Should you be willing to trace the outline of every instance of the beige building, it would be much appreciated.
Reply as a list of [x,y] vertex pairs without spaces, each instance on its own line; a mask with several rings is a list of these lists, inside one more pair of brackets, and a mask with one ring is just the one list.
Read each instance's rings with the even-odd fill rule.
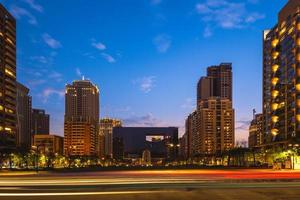
[[112,158],[113,149],[112,144],[113,146],[113,138],[112,140],[113,128],[116,127],[121,127],[122,125],[122,124],[121,120],[106,118],[102,118],[104,119],[100,119],[99,134],[100,139],[99,140],[101,141],[99,147],[100,145],[100,155],[110,158]]
[[55,135],[34,135],[33,144],[39,151],[49,155],[53,154],[51,155],[57,154],[62,155],[63,153],[63,137]]
[[65,155],[69,155],[92,156],[99,155],[98,139],[99,123],[99,90],[97,86],[93,84],[88,80],[79,80],[67,85],[66,87],[65,100],[65,112],[64,135],[64,151]]
[[225,98],[215,97],[211,97],[204,101],[200,102],[198,107],[199,127],[199,148],[198,150],[200,155],[211,156],[219,156],[224,152],[234,147],[234,140],[235,142],[234,133],[234,109],[232,108],[232,104],[230,100]]
[[1,45],[0,58],[0,118],[0,149],[10,149],[15,148],[16,144],[17,125],[16,112],[16,98],[17,94],[16,77],[16,22],[13,16],[6,10],[2,4],[0,4],[0,41]]

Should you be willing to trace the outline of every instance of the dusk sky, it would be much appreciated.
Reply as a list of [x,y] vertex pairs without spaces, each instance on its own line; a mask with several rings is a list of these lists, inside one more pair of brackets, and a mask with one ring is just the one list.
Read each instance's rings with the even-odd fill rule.
[[262,31],[275,25],[277,18],[277,13],[288,0],[0,0],[3,5],[17,18],[17,79],[30,88],[33,99],[33,107],[45,109],[51,116],[51,133],[63,136],[64,100],[64,89],[66,84],[83,76],[99,86],[100,90],[100,117],[110,117],[122,119],[125,126],[178,126],[182,135],[184,128],[184,122],[187,115],[195,109],[196,91],[196,86],[198,79],[206,74],[206,67],[224,62],[233,62],[234,96],[234,107],[236,111],[236,140],[247,139],[249,122],[252,118],[252,108],[261,113],[262,91]]

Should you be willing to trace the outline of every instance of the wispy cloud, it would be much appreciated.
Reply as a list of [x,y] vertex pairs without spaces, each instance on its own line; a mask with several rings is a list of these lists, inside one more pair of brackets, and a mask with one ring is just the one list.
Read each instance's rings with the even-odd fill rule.
[[150,3],[153,5],[158,5],[163,2],[162,1],[162,0],[150,0]]
[[123,122],[125,126],[140,127],[154,127],[161,126],[165,125],[162,120],[160,120],[153,116],[153,114],[149,113],[148,114],[141,116],[133,116],[123,119]]
[[25,9],[14,5],[10,8],[10,12],[16,19],[20,19],[24,17],[27,18],[28,23],[33,25],[37,25],[38,23],[35,17],[35,16],[32,15],[29,11]]
[[251,12],[248,10],[245,2],[241,3],[228,1],[229,0],[207,0],[203,3],[196,4],[196,12],[200,15],[203,22],[207,23],[207,26],[204,31],[204,37],[208,37],[212,35],[211,28],[209,27],[214,26],[226,29],[234,29],[238,28],[238,29],[247,27],[248,25],[257,21],[258,20],[263,19],[266,15],[259,13],[255,12]]
[[109,54],[107,53],[101,53],[101,55],[107,62],[111,63],[115,63],[116,61],[116,59]]
[[44,33],[42,36],[43,39],[46,44],[50,47],[54,49],[57,49],[62,47],[61,43],[57,40],[55,39],[47,33]]
[[196,107],[194,99],[190,98],[186,98],[184,101],[184,102],[181,106],[181,108],[186,109],[192,110],[190,109],[195,109],[195,105]]
[[52,71],[48,76],[48,78],[55,80],[57,82],[61,82],[62,80],[63,75],[62,74],[55,71]]
[[101,42],[97,42],[94,40],[92,40],[92,44],[91,45],[97,49],[100,50],[105,50],[106,48],[106,46]]
[[31,60],[36,61],[37,61],[44,64],[48,63],[48,59],[44,56],[34,56],[30,57]]
[[78,68],[75,69],[76,74],[78,77],[82,77],[82,74],[80,69]]
[[39,4],[38,4],[33,0],[24,0],[24,2],[25,2],[33,9],[41,13],[44,11],[43,7]]
[[171,37],[169,35],[165,34],[159,34],[161,35],[157,35],[153,40],[154,45],[155,45],[158,52],[161,53],[166,53],[169,49],[171,45],[172,41],[171,42]]
[[43,90],[41,96],[43,98],[42,100],[45,104],[48,101],[49,97],[53,96],[54,95],[58,96],[60,98],[64,97],[65,93],[64,90],[59,90],[51,88],[47,88]]
[[156,78],[155,76],[147,76],[149,77],[145,77],[137,79],[133,81],[134,84],[139,86],[140,90],[144,93],[148,93],[152,91],[152,90],[155,86]]

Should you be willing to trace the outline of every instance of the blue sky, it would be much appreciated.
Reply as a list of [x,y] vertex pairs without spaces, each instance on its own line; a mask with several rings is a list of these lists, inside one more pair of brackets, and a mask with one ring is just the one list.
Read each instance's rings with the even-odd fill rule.
[[0,0],[5,6],[17,19],[17,54],[18,80],[30,88],[34,107],[45,109],[51,116],[51,133],[63,135],[64,98],[64,85],[84,76],[100,87],[101,117],[111,117],[123,119],[126,126],[179,126],[182,133],[185,117],[195,108],[196,86],[199,77],[204,76],[207,66],[214,65],[224,62],[232,62],[234,77],[234,106],[236,110],[236,136],[237,140],[247,139],[248,121],[252,119],[252,108],[261,111],[262,55],[262,31],[275,25],[278,12],[288,0],[87,0]]

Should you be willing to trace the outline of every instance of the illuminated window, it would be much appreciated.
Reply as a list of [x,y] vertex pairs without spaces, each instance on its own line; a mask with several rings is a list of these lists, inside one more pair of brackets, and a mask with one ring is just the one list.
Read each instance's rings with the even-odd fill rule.
[[3,111],[4,109],[4,108],[1,104],[0,106],[0,111]]
[[13,130],[11,128],[7,127],[5,127],[5,131],[11,132]]
[[290,34],[294,31],[294,27],[293,27],[289,29],[288,34]]
[[5,72],[6,74],[15,78],[15,76],[13,72],[8,69],[5,69]]
[[11,44],[14,45],[14,43],[8,38],[5,39]]
[[300,38],[298,38],[297,41],[297,45],[300,46]]
[[300,114],[297,114],[296,117],[297,121],[300,122]]
[[1,127],[0,125],[0,131],[4,130],[3,129],[2,125]]
[[273,123],[277,123],[279,119],[279,117],[277,116],[272,116],[272,121]]
[[286,31],[286,27],[285,27],[282,29],[281,30],[279,34],[281,35],[285,33]]
[[296,84],[296,87],[297,91],[300,91],[300,84],[298,84],[300,83]]
[[275,90],[270,93],[272,93],[272,97],[275,98],[279,95],[279,91]]
[[273,103],[271,107],[273,111],[277,110],[278,108],[278,104],[277,103]]
[[297,61],[300,62],[300,53],[298,53],[297,56]]
[[274,73],[278,70],[279,66],[280,65],[273,65],[272,68],[272,70]]
[[300,32],[300,23],[297,24],[297,28]]
[[272,79],[272,83],[274,87],[278,82],[279,80],[279,78],[275,77],[273,78]]
[[279,52],[276,51],[272,53],[272,57],[273,59],[277,59],[279,55]]
[[278,134],[278,129],[272,129],[271,132],[273,136],[279,135]]
[[3,33],[1,32],[0,31],[0,36],[4,37],[3,36]]
[[297,102],[297,106],[300,107],[300,99],[298,99]]
[[272,42],[272,46],[275,47],[276,47],[279,41],[278,39],[274,39]]

